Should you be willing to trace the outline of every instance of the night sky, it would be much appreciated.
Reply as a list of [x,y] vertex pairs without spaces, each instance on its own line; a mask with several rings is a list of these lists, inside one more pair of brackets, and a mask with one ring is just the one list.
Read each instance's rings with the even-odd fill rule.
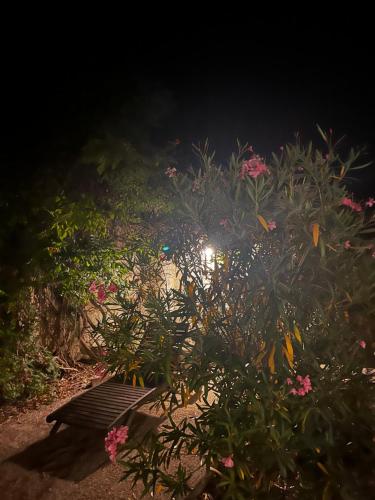
[[[72,16],[59,24],[55,16],[51,22],[21,27],[7,41],[3,61],[5,88],[2,94],[5,147],[1,153],[4,172],[42,172],[45,166],[66,167],[77,158],[82,147],[89,138],[109,133],[126,137],[135,143],[140,137],[156,147],[176,138],[182,140],[181,147],[190,150],[191,144],[208,139],[223,161],[235,147],[236,138],[250,143],[265,157],[286,142],[294,140],[294,134],[298,131],[303,141],[312,140],[322,147],[315,124],[325,129],[332,128],[336,137],[345,136],[344,148],[354,145],[365,146],[368,152],[366,159],[375,159],[375,99],[372,73],[374,65],[372,15],[364,9],[359,13],[343,6],[340,13],[314,12],[247,14],[239,12],[224,13],[220,21],[195,11],[189,15],[169,10],[176,19],[153,22],[152,13],[147,24],[142,13],[119,19],[80,22]],[[374,194],[371,185],[374,175],[370,172],[362,176],[360,191]]]

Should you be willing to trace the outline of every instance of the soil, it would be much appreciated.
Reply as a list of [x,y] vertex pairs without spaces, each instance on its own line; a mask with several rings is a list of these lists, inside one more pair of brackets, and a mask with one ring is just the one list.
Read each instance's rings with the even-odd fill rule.
[[[132,482],[128,480],[121,481],[123,470],[120,465],[110,463],[104,449],[104,433],[80,428],[62,426],[56,435],[48,436],[53,424],[46,423],[46,416],[82,390],[88,387],[95,378],[96,367],[84,366],[78,372],[73,371],[52,386],[49,398],[35,398],[26,402],[0,407],[0,497],[4,500],[56,500],[69,498],[71,500],[113,499],[142,499],[142,484],[137,484],[133,487]],[[149,407],[144,405],[137,413],[130,426],[129,435],[140,436],[147,430],[162,425],[164,418]],[[176,418],[193,417],[198,413],[195,404],[178,410]],[[186,456],[185,465],[192,468],[198,465],[196,456]],[[162,492],[154,497],[163,500],[170,497]],[[198,472],[194,477],[195,481],[201,476],[202,472]],[[145,495],[144,499],[151,499],[151,495]]]

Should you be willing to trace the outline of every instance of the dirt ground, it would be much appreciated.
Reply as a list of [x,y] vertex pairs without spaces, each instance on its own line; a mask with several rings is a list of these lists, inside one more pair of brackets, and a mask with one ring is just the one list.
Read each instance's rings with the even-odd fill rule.
[[[0,410],[0,499],[5,500],[52,500],[67,499],[76,500],[109,499],[141,499],[142,488],[140,484],[133,487],[130,481],[120,481],[122,474],[122,468],[109,462],[104,449],[104,433],[71,427],[62,426],[56,435],[48,436],[52,425],[46,422],[46,416],[65,402],[75,393],[84,388],[92,372],[76,375],[77,383],[67,383],[65,388],[58,387],[57,394],[60,398],[51,403],[39,402],[19,406],[9,406]],[[139,411],[130,427],[129,434],[141,434],[151,427],[155,427],[162,422],[161,416],[151,412],[147,405]],[[179,417],[187,416],[194,417],[196,410],[193,406],[179,410]],[[193,467],[197,462],[197,457],[187,457],[187,464]],[[170,497],[160,492],[156,497],[162,500]],[[153,498],[147,494],[146,499]]]

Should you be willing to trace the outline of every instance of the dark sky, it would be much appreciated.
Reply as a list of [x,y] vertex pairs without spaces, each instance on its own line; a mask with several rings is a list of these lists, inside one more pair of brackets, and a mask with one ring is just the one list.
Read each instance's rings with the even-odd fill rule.
[[271,13],[272,4],[264,13],[225,12],[220,21],[208,16],[202,18],[197,10],[186,16],[172,8],[168,14],[177,14],[173,21],[167,16],[161,21],[150,18],[146,24],[142,13],[108,23],[106,19],[82,22],[71,16],[19,27],[3,44],[3,62],[5,86],[2,95],[3,120],[5,144],[2,154],[2,165],[8,172],[10,168],[37,169],[40,165],[70,162],[88,138],[105,132],[134,136],[140,130],[156,145],[178,137],[186,147],[207,137],[222,159],[230,153],[237,137],[252,144],[265,156],[287,141],[293,141],[294,133],[298,130],[303,140],[319,141],[316,124],[333,129],[336,137],[346,134],[346,145],[366,145],[371,159],[375,157],[375,97],[373,89],[373,29],[371,11],[340,7],[341,12],[311,11]]

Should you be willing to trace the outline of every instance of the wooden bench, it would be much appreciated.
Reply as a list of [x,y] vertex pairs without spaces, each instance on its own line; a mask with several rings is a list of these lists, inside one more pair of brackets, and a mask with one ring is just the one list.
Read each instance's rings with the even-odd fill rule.
[[130,411],[141,404],[145,403],[157,388],[141,387],[135,387],[131,385],[127,385],[113,378],[107,380],[73,398],[67,403],[47,416],[45,421],[50,422],[56,421],[49,434],[55,434],[62,423],[70,425],[103,430],[109,430],[114,427],[122,424]]

